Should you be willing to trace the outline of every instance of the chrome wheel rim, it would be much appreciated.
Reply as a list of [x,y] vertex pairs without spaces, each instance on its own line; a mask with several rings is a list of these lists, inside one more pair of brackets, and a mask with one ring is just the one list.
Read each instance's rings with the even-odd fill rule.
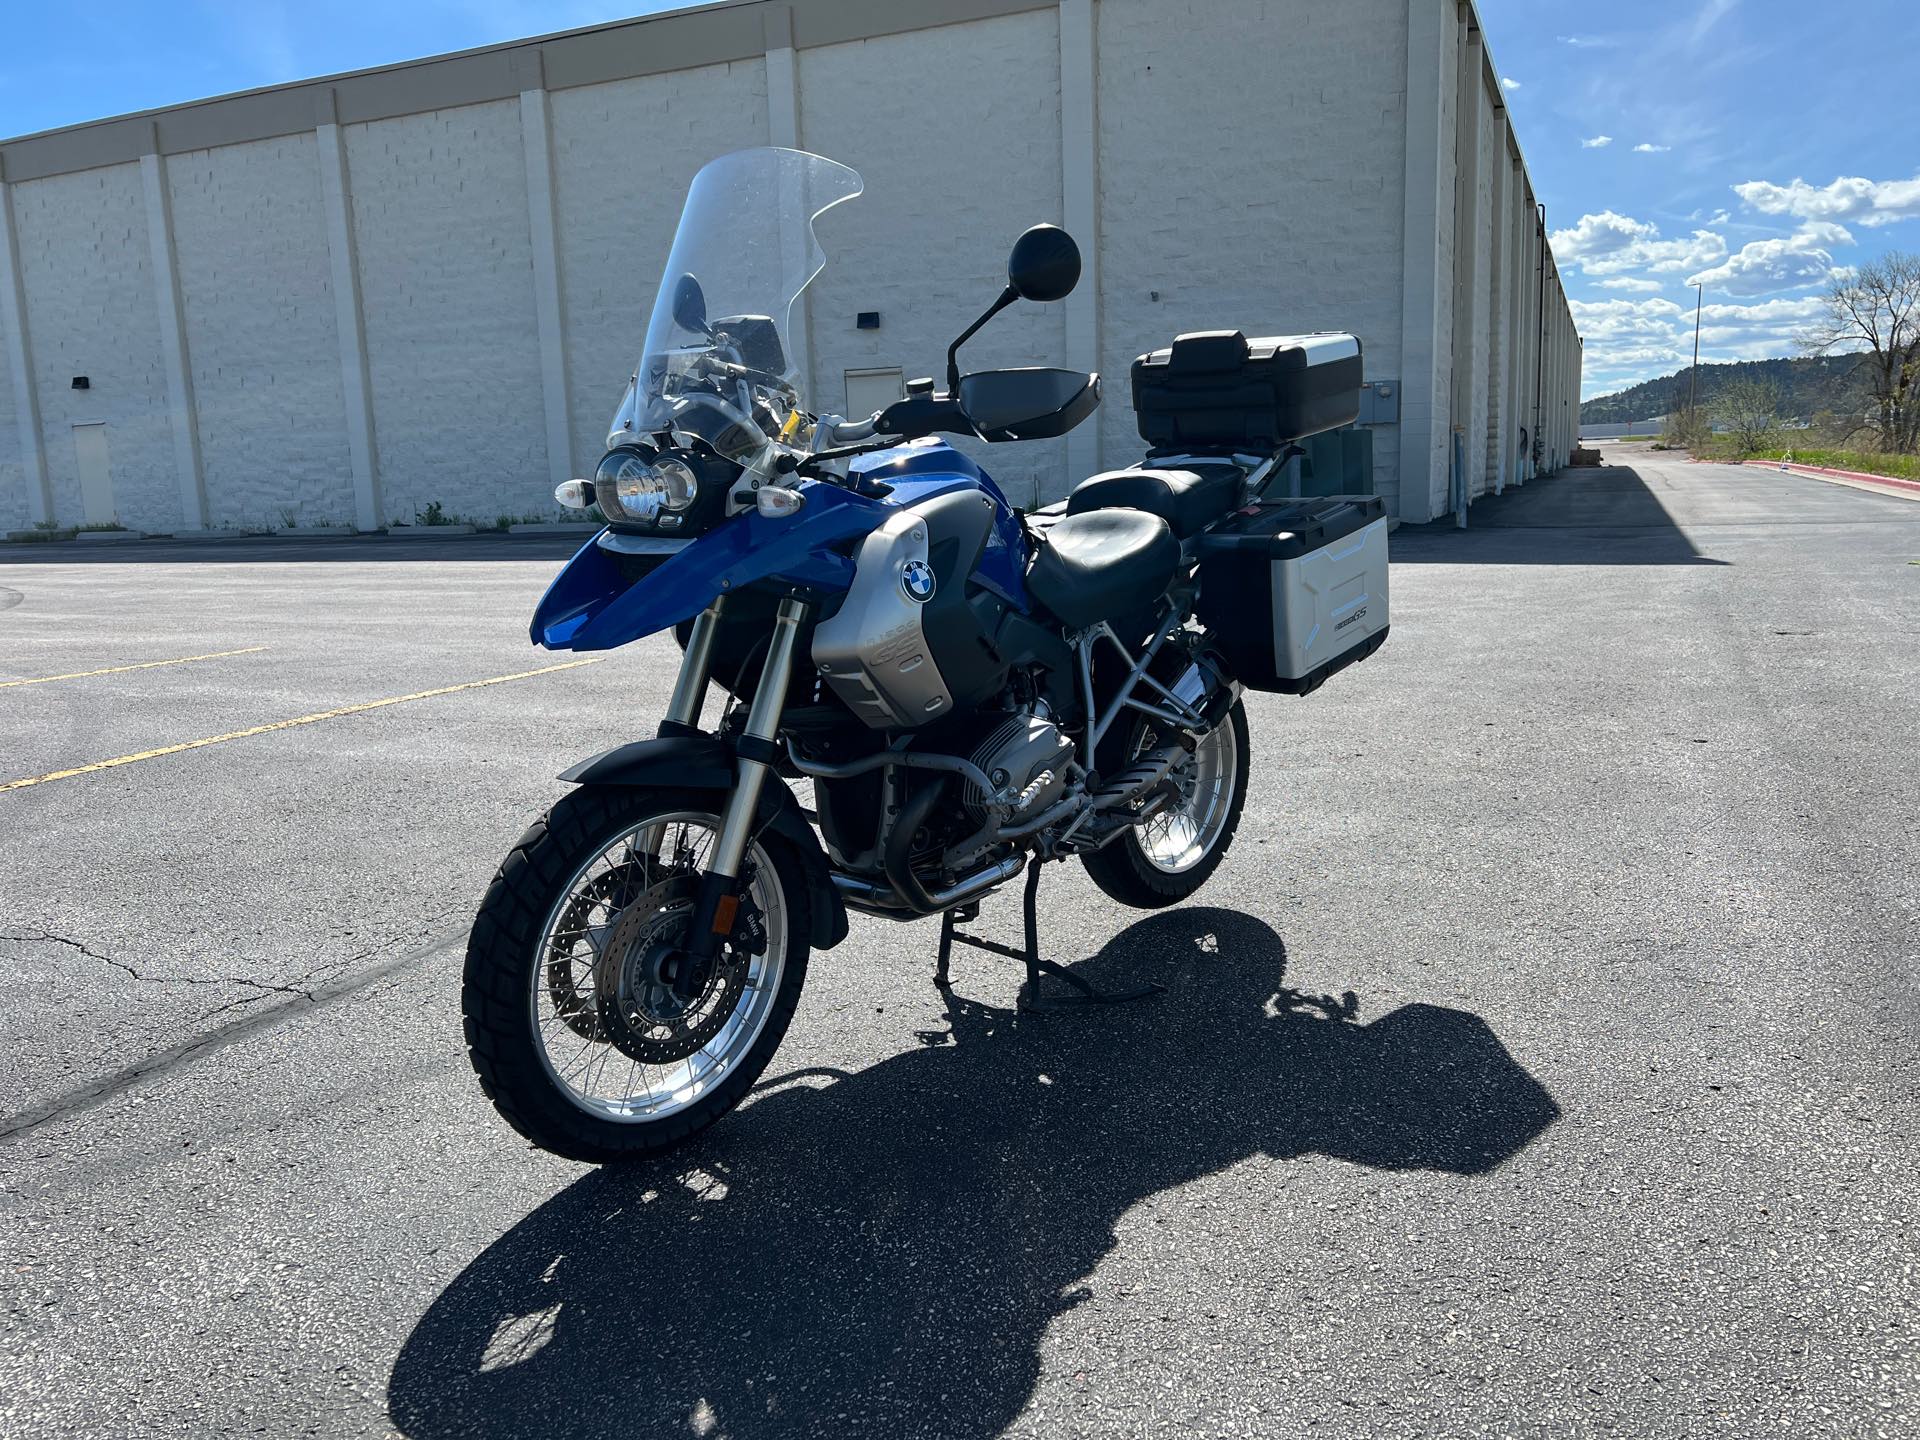
[[[607,963],[611,944],[633,945],[632,935],[664,933],[685,908],[682,902],[665,898],[675,880],[702,870],[718,833],[719,818],[692,811],[652,816],[618,833],[575,870],[545,919],[531,972],[529,1002],[536,1051],[550,1079],[573,1104],[598,1118],[636,1124],[661,1120],[698,1103],[744,1062],[767,1025],[781,984],[789,920],[773,866],[760,844],[749,847],[747,900],[760,917],[761,932],[746,959],[745,979],[717,1032],[685,1058],[652,1063],[632,1057],[616,1044],[605,1025],[586,1017],[583,1007],[597,1007],[609,977],[622,962]],[[656,906],[657,914],[630,912],[641,906]]]
[[[1171,875],[1189,871],[1207,858],[1224,832],[1230,812],[1240,756],[1231,722],[1225,719],[1198,742],[1192,755],[1173,770],[1172,777],[1180,796],[1137,827],[1136,839],[1143,857],[1154,869]],[[1157,743],[1157,735],[1148,729],[1133,750],[1136,758]]]

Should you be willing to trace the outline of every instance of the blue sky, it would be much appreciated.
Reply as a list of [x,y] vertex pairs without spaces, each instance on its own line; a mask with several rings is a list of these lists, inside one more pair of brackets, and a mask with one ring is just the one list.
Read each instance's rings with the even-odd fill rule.
[[1816,297],[1835,271],[1893,248],[1920,251],[1920,7],[1916,0],[1613,0],[1609,3],[1478,0],[1487,33],[1586,344],[1585,395],[1606,393],[1691,362],[1695,278],[1703,281],[1702,361],[1794,354],[1793,336],[1812,318]]
[[[1920,250],[1919,0],[1478,0],[1586,343],[1588,396],[1671,371],[1691,359],[1693,277],[1706,284],[1702,359],[1731,359],[1793,353],[1793,336],[1812,315],[1812,298],[1833,272],[1892,247]],[[587,0],[332,0],[320,5],[279,0],[88,0],[80,5],[12,5],[0,65],[0,135],[15,135],[225,92],[476,46],[673,6],[639,0],[614,5]]]

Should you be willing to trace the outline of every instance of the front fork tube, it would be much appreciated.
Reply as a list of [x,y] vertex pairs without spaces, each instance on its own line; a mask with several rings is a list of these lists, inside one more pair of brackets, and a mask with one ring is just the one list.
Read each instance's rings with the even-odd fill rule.
[[[684,948],[694,957],[711,957],[732,929],[738,909],[738,881],[752,833],[762,791],[773,760],[780,717],[792,677],[799,632],[812,610],[806,602],[790,597],[781,601],[767,654],[745,725],[736,743],[738,762],[735,787],[722,814],[720,831],[698,890]],[[696,966],[681,967],[678,977],[691,987]],[[691,672],[694,648],[691,641],[682,680]]]
[[721,595],[695,619],[665,718],[660,728],[662,734],[690,733],[697,729],[704,705],[712,666],[712,651],[726,597]]

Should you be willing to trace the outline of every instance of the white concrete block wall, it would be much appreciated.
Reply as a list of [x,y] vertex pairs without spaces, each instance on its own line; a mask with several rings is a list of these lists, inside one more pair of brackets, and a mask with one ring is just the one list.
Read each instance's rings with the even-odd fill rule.
[[[112,483],[120,522],[132,528],[167,531],[182,523],[151,270],[145,201],[138,164],[121,164],[13,184],[12,192],[47,464],[58,522],[75,525],[83,519],[72,434],[74,424],[105,422]],[[73,390],[71,379],[87,375],[91,389]]]
[[[1453,390],[1449,357],[1455,355],[1455,311],[1451,281],[1454,273],[1457,232],[1455,170],[1443,166],[1437,206],[1436,265],[1442,288],[1437,314],[1435,356],[1441,371],[1436,388],[1438,409],[1430,433],[1422,509],[1413,510],[1399,497],[1396,514],[1415,519],[1446,514],[1451,471],[1451,398]],[[1455,136],[1459,98],[1457,76],[1460,39],[1458,26],[1449,15],[1440,24],[1440,59],[1442,78],[1438,132],[1442,136]],[[1408,456],[1402,465],[1398,490],[1400,496],[1421,483],[1417,457]],[[1406,244],[1414,245],[1414,237],[1407,236]]]
[[[1190,329],[1351,330],[1364,342],[1367,379],[1399,382],[1401,424],[1375,427],[1376,489],[1416,520],[1446,511],[1452,425],[1463,428],[1472,490],[1495,480],[1533,417],[1537,260],[1527,186],[1496,184],[1508,125],[1473,75],[1471,139],[1455,127],[1468,11],[1431,0],[1071,0],[1076,76],[1064,118],[1059,6],[821,46],[777,8],[763,16],[771,52],[634,78],[579,84],[580,69],[514,51],[509,96],[342,126],[382,502],[378,521],[409,521],[431,501],[471,519],[551,513],[547,416],[529,206],[521,97],[549,77],[560,340],[574,469],[590,467],[639,346],[686,183],[705,160],[737,148],[789,139],[860,168],[869,191],[821,222],[830,265],[807,302],[814,403],[839,410],[850,368],[939,375],[946,344],[999,290],[1007,246],[1029,224],[1067,219],[1062,149],[1098,177],[1073,200],[1100,277],[1071,328],[1066,306],[1016,305],[967,348],[968,366],[1095,363],[1107,378],[1107,407],[1076,441],[1083,460],[1118,467],[1141,455],[1127,384],[1132,358]],[[355,356],[342,259],[331,245],[313,131],[167,154],[168,204],[205,490],[213,525],[349,520],[354,507],[341,355]],[[70,172],[10,181],[49,478],[60,520],[81,518],[70,426],[105,420],[121,518],[149,530],[182,524],[181,454],[172,437],[141,167],[97,157]],[[1569,448],[1578,354],[1563,296],[1549,283],[1540,408],[1549,464]],[[1077,482],[1063,441],[974,449],[1017,502],[1054,498]],[[0,520],[14,528],[30,516],[13,388],[0,374]],[[1474,169],[1456,225],[1456,174]],[[778,60],[778,117],[769,114],[773,60]],[[878,331],[854,327],[864,310],[881,312]],[[1456,278],[1455,244],[1473,247]],[[315,124],[336,113],[323,94]]]
[[[690,181],[702,166],[723,153],[769,143],[764,63],[755,59],[557,91],[551,97],[566,357],[575,463],[584,474],[598,459],[627,378],[638,361],[658,283]],[[536,499],[536,508],[553,508],[548,486]]]
[[179,276],[209,513],[216,525],[352,524],[354,506],[317,156],[311,134],[173,155],[167,162]]
[[[1398,380],[1400,372],[1406,0],[1345,0],[1339,5],[1300,4],[1298,0],[1100,0],[1096,7],[1099,87],[1100,224],[1103,243],[1102,358],[1111,389],[1101,437],[1107,466],[1123,465],[1143,453],[1127,394],[1131,360],[1187,331],[1238,327],[1250,335],[1325,330],[1350,330],[1362,339],[1368,378]],[[1375,432],[1376,485],[1391,496],[1398,467],[1397,431],[1385,426]]]
[[[27,478],[22,457],[19,423],[16,414],[13,377],[7,345],[0,345],[0,533],[27,528],[32,518]],[[0,284],[8,283],[5,274],[0,272]]]
[[497,515],[550,510],[524,162],[518,101],[503,101],[344,127],[386,520],[409,521],[435,500],[448,512],[489,522]]
[[1476,72],[1469,100],[1475,110],[1474,141],[1478,152],[1471,222],[1475,235],[1474,266],[1471,282],[1471,345],[1468,358],[1470,384],[1468,412],[1465,417],[1465,478],[1469,499],[1487,492],[1488,421],[1491,401],[1488,383],[1489,360],[1494,348],[1493,335],[1494,304],[1492,290],[1496,219],[1494,208],[1496,141],[1505,118],[1495,111]]
[[[809,293],[816,404],[838,412],[845,404],[845,371],[899,366],[906,377],[943,375],[946,347],[1005,287],[1007,255],[1016,236],[1034,223],[1062,223],[1058,12],[1052,9],[801,51],[798,58],[802,144],[860,170],[867,188],[861,199],[828,212],[816,229],[830,263]],[[999,316],[961,351],[962,369],[1067,364],[1064,308],[1020,302]],[[1080,477],[1066,474],[1064,439],[999,445],[964,444],[1017,505],[1062,496]],[[879,330],[856,329],[860,311],[880,311]],[[1124,407],[1124,374],[1117,392],[1110,374],[1106,404]]]

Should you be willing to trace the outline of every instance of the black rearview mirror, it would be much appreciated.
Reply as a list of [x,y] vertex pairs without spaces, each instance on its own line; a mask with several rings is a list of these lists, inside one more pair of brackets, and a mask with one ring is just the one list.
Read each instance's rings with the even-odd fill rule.
[[673,297],[672,312],[675,323],[683,330],[704,336],[710,334],[704,292],[697,278],[692,273],[683,273],[676,283]]
[[1080,278],[1082,263],[1078,245],[1065,230],[1048,223],[1029,228],[1015,242],[1008,264],[1009,285],[1021,298],[1038,302],[1056,302],[1071,293]]

